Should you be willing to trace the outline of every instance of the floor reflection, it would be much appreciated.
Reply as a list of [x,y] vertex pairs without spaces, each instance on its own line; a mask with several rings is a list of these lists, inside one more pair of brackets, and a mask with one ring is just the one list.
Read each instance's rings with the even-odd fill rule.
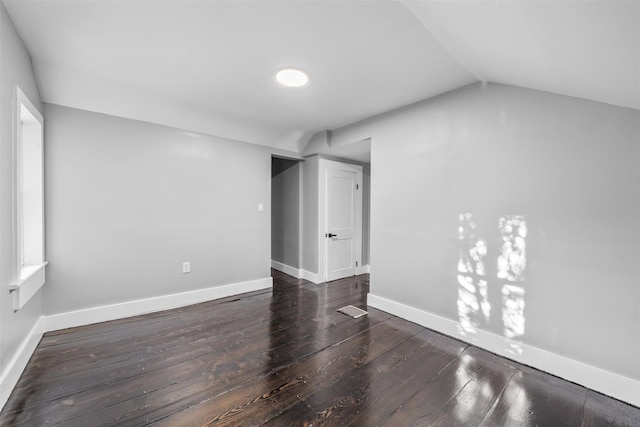
[[279,375],[281,367],[290,364],[300,356],[301,348],[294,344],[302,337],[312,336],[318,332],[318,324],[315,320],[318,316],[320,310],[319,303],[319,292],[317,288],[299,286],[293,279],[290,284],[281,279],[278,287],[274,286],[270,305],[269,332],[270,341],[266,361],[266,368],[269,373],[264,379],[267,392],[266,396],[270,393],[276,395],[289,385],[300,380],[300,377],[294,378]]
[[527,389],[522,385],[523,381],[523,375],[521,371],[517,371],[514,375],[508,386],[507,390],[511,398],[507,407],[507,420],[517,420],[522,418],[522,414],[527,414],[533,412],[532,407],[532,403],[528,396]]
[[[269,352],[270,360],[291,357],[286,353],[282,354],[279,348],[282,343],[290,343],[296,341],[301,337],[312,335],[318,332],[318,324],[315,320],[321,313],[322,309],[319,305],[319,298],[325,297],[326,291],[322,289],[292,285],[282,285],[274,289],[270,306],[271,317],[269,323],[272,340]],[[280,314],[282,306],[286,306],[289,310],[285,317]]]
[[[490,280],[487,273],[487,263],[488,245],[485,230],[471,212],[458,215],[459,255],[457,269],[457,284],[458,290],[457,305],[459,321],[458,330],[461,335],[472,339],[478,328],[489,325],[491,310],[491,304],[489,300],[489,287]],[[501,300],[503,335],[511,340],[523,336],[525,332],[525,290],[524,286],[526,263],[526,247],[527,227],[526,218],[522,215],[504,215],[499,218],[498,225],[500,251],[497,260],[497,270],[494,282],[501,287]],[[513,354],[521,354],[520,343],[509,340],[507,351]],[[496,295],[493,303],[498,302]]]

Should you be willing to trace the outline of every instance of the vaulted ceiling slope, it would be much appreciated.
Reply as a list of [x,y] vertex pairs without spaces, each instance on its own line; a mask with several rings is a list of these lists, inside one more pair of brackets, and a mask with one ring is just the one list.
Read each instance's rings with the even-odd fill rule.
[[455,59],[479,80],[507,84],[583,98],[640,110],[640,0],[617,1],[599,0],[573,1],[547,1],[408,1],[404,3]]
[[[640,109],[640,1],[357,1],[117,1],[34,1],[2,0],[31,55],[44,102],[136,119],[301,152],[310,136],[319,130],[332,129],[481,80],[509,84],[570,95]],[[274,82],[275,71],[286,66],[307,70],[311,82],[305,88],[283,88]]]

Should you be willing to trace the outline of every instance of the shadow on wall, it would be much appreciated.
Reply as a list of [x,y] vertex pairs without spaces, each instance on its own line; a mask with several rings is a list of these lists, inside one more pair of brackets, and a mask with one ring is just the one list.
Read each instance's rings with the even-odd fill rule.
[[457,270],[458,293],[457,304],[459,321],[458,330],[462,337],[470,338],[477,334],[477,330],[489,325],[491,314],[491,304],[489,300],[489,286],[501,286],[502,332],[507,346],[506,351],[515,355],[521,354],[522,350],[519,342],[513,340],[525,335],[525,295],[526,243],[527,229],[526,218],[521,215],[503,215],[498,220],[498,230],[500,237],[500,251],[497,261],[497,276],[489,278],[487,274],[487,257],[489,250],[485,230],[470,212],[458,215],[459,256]]

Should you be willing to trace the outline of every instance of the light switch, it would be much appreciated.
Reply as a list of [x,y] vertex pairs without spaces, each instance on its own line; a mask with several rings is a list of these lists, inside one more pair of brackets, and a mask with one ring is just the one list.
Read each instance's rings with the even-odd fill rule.
[[263,212],[264,210],[264,205],[263,203],[259,203],[258,206],[258,210],[259,212]]

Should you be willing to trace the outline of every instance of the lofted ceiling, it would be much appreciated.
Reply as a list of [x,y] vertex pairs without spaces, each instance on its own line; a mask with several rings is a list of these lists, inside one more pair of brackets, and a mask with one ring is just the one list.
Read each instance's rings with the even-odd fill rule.
[[530,1],[408,1],[404,3],[447,50],[470,72],[480,80],[518,86],[589,99],[640,110],[640,0],[581,0]]
[[[477,81],[492,81],[575,96],[640,110],[640,1],[627,1],[325,1],[65,1],[55,0],[33,1],[2,0],[31,54],[43,101],[301,152],[311,135],[425,99]],[[283,66],[304,69],[311,79],[305,88],[284,88],[275,82],[274,73]]]

